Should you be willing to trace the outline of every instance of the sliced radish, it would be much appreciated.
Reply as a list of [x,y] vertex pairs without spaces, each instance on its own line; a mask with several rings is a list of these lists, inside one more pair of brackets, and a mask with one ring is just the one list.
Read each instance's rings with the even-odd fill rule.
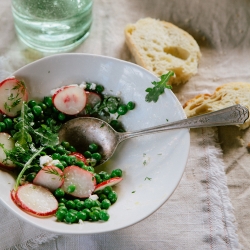
[[53,191],[62,186],[64,179],[64,175],[62,171],[62,170],[55,166],[45,166],[39,171],[33,181],[34,184],[42,186],[49,189],[49,190]]
[[[77,166],[69,166],[64,169],[64,178],[65,176],[64,182],[62,186],[62,189],[67,193],[73,196],[81,198],[85,198],[90,196],[95,189],[96,183],[96,182],[95,178],[93,174]],[[74,186],[75,190],[72,192],[69,191],[70,186]]]
[[1,113],[5,114],[10,117],[15,117],[21,109],[22,103],[22,101],[27,101],[28,99],[28,95],[24,82],[13,77],[14,78],[9,78],[5,80],[0,83],[0,109]]
[[58,203],[56,199],[50,191],[44,187],[32,184],[26,184],[24,185],[19,187],[16,192],[16,201],[23,210],[33,215],[39,216],[43,217],[53,215],[56,211],[58,207]]
[[120,177],[114,177],[110,179],[102,182],[97,185],[96,186],[95,190],[94,190],[95,192],[103,189],[108,186],[112,186],[117,184],[122,181],[122,178]]
[[87,158],[86,160],[85,156],[80,153],[77,152],[73,152],[68,155],[70,155],[75,156],[78,161],[82,161],[85,165],[88,165]]
[[102,101],[102,99],[100,95],[94,92],[92,92],[86,91],[87,99],[87,103],[85,104],[89,104],[92,108],[93,107],[98,103]]
[[[94,92],[92,92],[86,91],[86,95],[87,99],[86,105],[90,105],[88,106],[93,107],[98,103],[102,101],[102,97],[98,94]],[[82,111],[77,114],[77,116],[86,116],[87,114],[86,109],[85,111],[85,107]]]
[[65,86],[57,90],[55,94],[54,94],[52,98],[54,106],[60,111],[63,113],[70,115],[75,115],[79,113],[85,107],[87,98],[86,99],[86,94],[85,90],[80,87],[76,85],[72,86]]
[[[7,133],[2,132],[1,134],[0,132],[0,143],[3,145],[4,149],[8,150],[12,150],[13,149],[15,145],[14,141],[11,136]],[[6,162],[6,155],[2,147],[0,147],[0,166],[10,170],[16,167],[14,163],[12,161],[8,160]]]

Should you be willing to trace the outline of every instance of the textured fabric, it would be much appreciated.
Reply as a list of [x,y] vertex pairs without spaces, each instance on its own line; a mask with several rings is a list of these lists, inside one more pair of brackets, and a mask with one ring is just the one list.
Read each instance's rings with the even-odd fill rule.
[[[60,236],[54,240],[55,235],[40,230],[20,220],[0,204],[0,249],[36,249],[39,243],[48,242],[41,245],[40,249],[173,249],[239,249],[238,237],[235,233],[234,216],[227,189],[223,163],[220,146],[214,141],[218,132],[211,129],[191,130],[191,143],[190,155],[187,167],[179,186],[166,204],[145,220],[131,227],[108,234],[81,236]],[[248,27],[250,15],[250,2],[245,0],[236,1],[232,0],[210,1],[186,0],[173,1],[167,0],[121,0],[117,1],[107,0],[94,0],[94,20],[89,38],[74,51],[79,52],[107,55],[133,62],[133,58],[125,43],[123,31],[126,24],[148,16],[172,22],[190,33],[198,42],[201,48],[202,55],[198,74],[191,79],[187,84],[176,87],[174,91],[179,100],[183,103],[198,93],[211,92],[219,85],[231,81],[250,81],[250,73],[249,69],[250,59],[250,31]],[[238,231],[241,248],[250,249],[249,232],[250,218],[248,209],[250,194],[248,187],[249,172],[247,165],[249,156],[246,148],[242,146],[241,135],[245,141],[245,146],[250,140],[247,131],[239,132],[237,128],[219,128],[219,142],[222,143],[229,187],[238,225]],[[0,80],[19,68],[46,55],[27,48],[18,42],[15,34],[11,12],[10,1],[2,0],[0,4]]]
[[43,245],[38,249],[57,249],[64,250],[71,249],[102,250],[117,249],[122,250],[147,249],[154,250],[169,249],[173,250],[182,249],[195,249],[199,250],[214,249],[220,250],[233,249],[239,249],[238,239],[235,233],[234,218],[231,204],[228,198],[228,189],[227,189],[221,150],[218,144],[216,143],[214,129],[196,129],[191,131],[191,145],[189,158],[184,175],[177,189],[168,201],[156,212],[143,221],[125,229],[109,233],[83,236],[59,236],[56,241]]

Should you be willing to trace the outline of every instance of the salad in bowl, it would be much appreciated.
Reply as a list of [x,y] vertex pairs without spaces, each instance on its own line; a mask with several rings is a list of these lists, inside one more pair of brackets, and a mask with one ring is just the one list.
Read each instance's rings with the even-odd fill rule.
[[81,152],[71,143],[59,140],[58,133],[64,123],[77,117],[93,116],[106,120],[117,132],[130,131],[185,118],[181,105],[170,90],[162,87],[154,89],[160,80],[144,69],[134,64],[111,58],[85,54],[62,54],[45,58],[26,66],[15,72],[13,76],[2,81],[0,85],[0,109],[3,117],[0,123],[0,177],[2,189],[1,201],[20,217],[43,229],[59,233],[75,233],[80,234],[105,232],[119,229],[133,224],[145,218],[160,207],[170,196],[178,184],[184,171],[189,149],[189,131],[185,129],[166,132],[160,135],[149,135],[142,138],[135,138],[127,142],[123,142],[110,160],[99,166],[101,160],[100,145],[90,143],[87,150]]

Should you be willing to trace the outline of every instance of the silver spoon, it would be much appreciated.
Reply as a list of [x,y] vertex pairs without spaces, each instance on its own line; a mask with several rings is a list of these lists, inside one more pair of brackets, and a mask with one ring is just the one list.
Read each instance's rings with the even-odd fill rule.
[[63,125],[59,132],[59,141],[67,141],[76,148],[78,152],[82,153],[88,149],[89,144],[94,143],[99,146],[102,157],[101,161],[97,164],[102,164],[108,160],[114,153],[119,143],[127,139],[147,134],[162,132],[168,130],[184,128],[194,128],[218,126],[242,124],[249,118],[249,112],[246,107],[239,105],[236,105],[217,111],[206,114],[185,119],[153,127],[131,132],[122,132],[124,133],[117,132],[107,123],[100,119],[89,117],[81,117],[70,120]]

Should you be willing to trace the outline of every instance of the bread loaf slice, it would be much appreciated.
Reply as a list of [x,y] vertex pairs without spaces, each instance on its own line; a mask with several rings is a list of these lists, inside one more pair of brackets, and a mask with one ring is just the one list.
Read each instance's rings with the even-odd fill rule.
[[[250,83],[244,82],[231,82],[218,87],[212,95],[208,94],[201,94],[186,102],[183,106],[185,112],[188,117],[196,116],[225,108],[236,104],[240,104],[247,107],[250,111]],[[238,125],[241,129],[245,129],[250,126],[250,119],[248,118],[246,122],[242,125]]]
[[197,73],[198,63],[201,56],[200,49],[197,43],[193,37],[183,30],[170,23],[150,18],[144,18],[146,19],[141,19],[134,24],[128,24],[125,28],[125,40],[131,52],[135,59],[136,63],[150,71],[159,77],[171,70],[175,72],[176,77],[172,77],[169,83],[172,84],[186,83],[191,77]]

